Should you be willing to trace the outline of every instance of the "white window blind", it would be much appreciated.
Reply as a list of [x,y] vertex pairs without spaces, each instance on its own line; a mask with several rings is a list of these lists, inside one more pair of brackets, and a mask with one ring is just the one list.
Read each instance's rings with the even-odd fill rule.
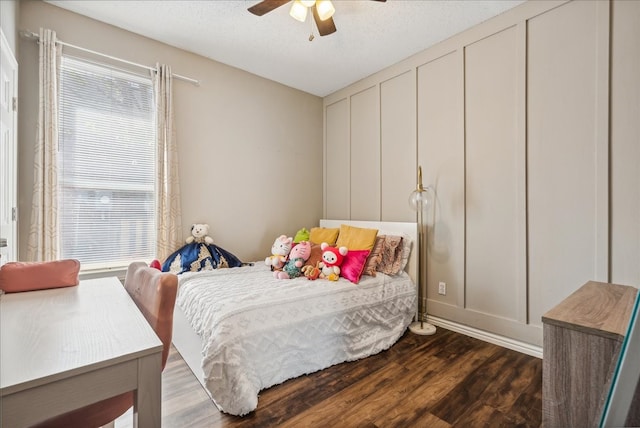
[[155,141],[155,121],[152,79],[63,55],[61,65],[59,107],[59,243],[61,257],[80,259],[83,270],[126,266],[132,260],[151,260],[155,258],[156,227],[155,214],[155,172],[156,164]]

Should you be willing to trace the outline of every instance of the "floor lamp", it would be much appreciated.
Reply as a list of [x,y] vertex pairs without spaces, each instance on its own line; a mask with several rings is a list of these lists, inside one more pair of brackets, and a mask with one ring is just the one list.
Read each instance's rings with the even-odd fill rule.
[[432,335],[437,331],[434,325],[425,322],[427,305],[427,234],[428,228],[426,222],[433,205],[432,189],[423,187],[422,180],[422,170],[420,165],[418,168],[418,175],[417,188],[410,194],[409,203],[412,209],[416,210],[418,214],[418,244],[419,248],[418,273],[418,320],[410,325],[409,328],[413,333],[421,335]]

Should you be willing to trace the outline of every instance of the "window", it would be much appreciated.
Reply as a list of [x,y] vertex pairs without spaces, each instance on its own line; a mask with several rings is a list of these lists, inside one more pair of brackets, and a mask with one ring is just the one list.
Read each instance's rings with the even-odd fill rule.
[[132,260],[150,260],[155,258],[156,227],[155,178],[156,159],[155,146],[155,111],[151,78],[130,73],[63,55],[61,63],[59,97],[59,198],[58,202],[60,255],[64,258],[80,259],[84,270],[126,266]]

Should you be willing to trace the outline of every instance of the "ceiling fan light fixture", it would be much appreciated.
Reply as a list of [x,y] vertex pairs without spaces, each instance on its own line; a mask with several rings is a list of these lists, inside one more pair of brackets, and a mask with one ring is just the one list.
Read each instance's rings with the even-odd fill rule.
[[323,21],[328,19],[332,17],[335,12],[335,8],[330,0],[318,0],[316,3],[316,8],[319,18]]
[[303,5],[303,3],[299,0],[298,0],[293,1],[293,2],[289,13],[291,17],[303,23],[306,19],[307,13],[307,7]]
[[306,7],[308,8],[314,6],[316,2],[316,0],[300,0],[300,4],[301,3]]

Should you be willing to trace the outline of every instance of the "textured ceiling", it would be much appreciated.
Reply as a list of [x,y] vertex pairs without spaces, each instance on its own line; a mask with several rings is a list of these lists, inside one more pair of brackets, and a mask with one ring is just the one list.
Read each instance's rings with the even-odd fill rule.
[[385,3],[366,0],[334,0],[336,11],[333,18],[338,32],[320,38],[314,25],[315,39],[308,41],[312,28],[309,16],[303,24],[288,16],[289,3],[261,17],[249,13],[246,9],[260,0],[238,0],[230,1],[214,0],[192,1],[149,0],[101,1],[52,1],[46,1],[54,5],[247,71],[318,96],[325,96],[433,45],[451,36],[520,4],[524,0],[389,0]]

